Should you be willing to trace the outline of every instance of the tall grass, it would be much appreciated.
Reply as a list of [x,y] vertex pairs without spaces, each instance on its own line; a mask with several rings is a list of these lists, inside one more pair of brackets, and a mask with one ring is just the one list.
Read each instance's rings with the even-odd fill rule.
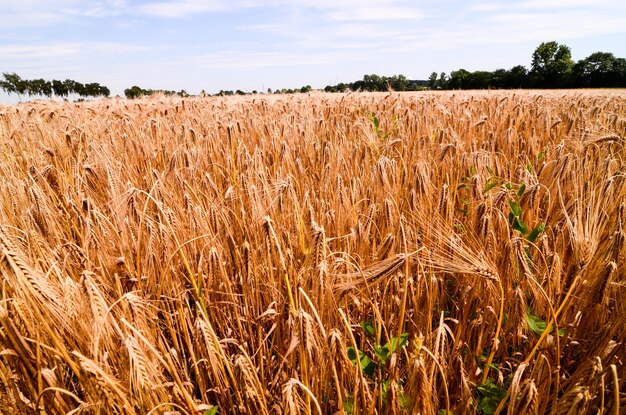
[[0,270],[2,277],[0,308],[0,407],[4,413],[181,413],[316,414],[483,413],[620,414],[626,407],[624,390],[626,341],[625,186],[626,97],[618,92],[540,92],[492,93],[310,95],[300,97],[107,100],[89,103],[34,103],[0,108]]

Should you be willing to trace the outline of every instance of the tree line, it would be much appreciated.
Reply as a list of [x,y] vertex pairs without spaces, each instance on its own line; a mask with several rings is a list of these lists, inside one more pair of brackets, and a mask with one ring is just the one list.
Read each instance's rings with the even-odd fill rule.
[[129,99],[133,99],[138,98],[144,96],[148,96],[156,94],[162,94],[168,96],[172,96],[189,97],[190,95],[184,90],[177,92],[172,90],[156,89],[145,89],[135,85],[131,87],[124,90],[125,97]]
[[[148,96],[156,94],[163,94],[167,96],[178,95],[176,96],[186,97],[190,95],[184,90],[178,92],[169,90],[153,89],[145,89],[138,86],[133,86],[124,90],[125,98],[132,99],[144,96]],[[268,94],[283,94],[306,93],[311,92],[312,88],[309,84],[300,88],[290,89],[277,89],[273,92],[271,88],[266,89]],[[251,93],[238,89],[236,91],[228,90],[221,90],[212,96],[224,96],[247,95],[251,94],[255,95],[259,93],[257,90],[253,90]],[[199,96],[211,96],[211,95],[202,90]]]
[[26,94],[30,97],[35,96],[44,96],[49,98],[53,95],[59,97],[65,98],[72,94],[82,97],[95,97],[102,96],[106,97],[110,95],[110,90],[105,86],[103,86],[98,83],[89,83],[85,84],[69,79],[63,81],[57,80],[32,79],[32,80],[23,79],[15,73],[3,73],[3,78],[0,82],[0,88],[10,95],[14,93],[20,96]]
[[[552,41],[542,43],[533,51],[530,70],[521,64],[508,69],[498,69],[494,71],[477,71],[471,72],[464,69],[453,71],[449,74],[433,72],[427,80],[410,80],[405,75],[381,76],[374,74],[364,75],[363,79],[352,82],[326,86],[323,91],[330,92],[359,91],[415,91],[431,89],[474,89],[551,88],[585,88],[626,87],[626,59],[615,57],[612,53],[596,52],[577,62],[572,60],[570,47]],[[14,73],[3,73],[3,78],[0,82],[0,88],[9,94],[50,97],[55,96],[65,98],[72,94],[82,97],[110,96],[110,89],[97,83],[89,83],[85,84],[69,79],[63,81],[38,79],[26,80]],[[184,89],[179,92],[164,90],[144,89],[138,86],[133,86],[124,90],[125,96],[130,99],[160,93],[167,95],[190,96]],[[298,89],[268,89],[266,93],[306,93],[312,90],[310,84]],[[244,91],[221,90],[216,96],[245,95]],[[201,95],[205,96],[209,95],[202,91]]]
[[508,69],[498,69],[494,71],[477,71],[471,72],[464,69],[453,71],[449,74],[433,72],[427,80],[409,80],[403,75],[388,77],[373,75],[366,75],[359,81],[327,86],[323,89],[327,92],[360,91],[385,91],[391,89],[395,91],[410,91],[426,89],[479,89],[550,88],[587,88],[626,87],[626,59],[615,57],[612,53],[596,52],[577,62],[572,61],[571,50],[568,46],[553,41],[541,43],[533,52],[530,70],[521,64]]
[[395,75],[390,77],[373,74],[364,75],[363,79],[349,83],[340,83],[336,85],[329,85],[324,88],[324,91],[329,92],[342,92],[346,90],[359,91],[369,91],[373,92],[380,91],[386,91],[390,89],[397,91],[416,91],[428,89],[428,81],[420,80],[410,80],[404,75]]

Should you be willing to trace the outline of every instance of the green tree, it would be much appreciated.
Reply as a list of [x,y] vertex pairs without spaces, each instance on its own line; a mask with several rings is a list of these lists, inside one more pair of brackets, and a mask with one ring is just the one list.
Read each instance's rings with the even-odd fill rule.
[[388,85],[395,91],[405,91],[407,88],[408,80],[405,75],[399,74],[400,75],[395,75],[389,79]]
[[432,89],[435,89],[437,85],[437,80],[438,76],[437,72],[432,72],[428,79],[429,83],[429,87]]
[[502,88],[506,88],[507,86],[508,71],[505,69],[498,69],[491,73],[491,81],[489,87],[501,89]]
[[439,76],[439,78],[437,82],[437,86],[441,89],[445,89],[447,85],[447,79],[448,81],[447,75],[445,72],[441,72]]
[[124,92],[126,98],[131,99],[137,98],[147,94],[147,91],[135,85],[130,88],[125,89]]
[[537,85],[541,87],[555,87],[564,86],[566,76],[571,69],[573,65],[570,48],[565,45],[560,45],[554,41],[541,43],[535,50],[532,56],[532,61],[531,72]]
[[[386,84],[385,80],[378,75],[374,74],[364,75],[363,80],[363,85],[362,89],[369,91],[381,91],[386,89]],[[358,85],[357,87],[353,89],[359,89]]]
[[612,53],[602,52],[595,52],[584,59],[577,62],[574,66],[572,71],[575,80],[578,86],[591,87],[613,87],[624,86],[625,67],[623,58],[616,58]]
[[466,82],[470,74],[467,70],[463,69],[459,69],[459,70],[451,72],[450,77],[448,81],[448,88],[453,89],[462,89],[467,88]]
[[20,76],[15,73],[3,73],[4,80],[0,82],[0,86],[3,90],[9,94],[15,93],[19,96],[27,92],[28,86],[28,81],[22,80]]
[[53,80],[52,83],[52,88],[54,95],[58,96],[59,97],[67,97],[68,93],[68,91],[67,87],[64,83],[64,82],[57,80]]
[[528,85],[528,70],[522,65],[517,65],[510,69],[507,74],[506,87],[509,88],[522,88]]

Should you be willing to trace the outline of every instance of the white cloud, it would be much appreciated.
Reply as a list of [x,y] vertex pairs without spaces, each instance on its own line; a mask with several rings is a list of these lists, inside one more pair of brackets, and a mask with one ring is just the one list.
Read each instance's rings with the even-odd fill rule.
[[335,21],[379,21],[415,19],[422,16],[415,4],[402,0],[382,0],[378,1],[368,0],[357,1],[353,0],[321,0],[317,1],[309,0],[271,0],[263,3],[243,0],[166,0],[147,3],[138,7],[140,13],[154,16],[174,18],[189,17],[197,14],[226,11],[234,11],[253,8],[262,9],[273,8],[285,11],[289,11],[293,14],[304,13],[308,11],[318,11],[326,20]]
[[334,10],[327,13],[327,17],[331,20],[340,21],[375,21],[398,20],[411,20],[420,18],[423,15],[414,9],[406,7],[385,7],[376,6],[372,7],[359,7],[355,9],[345,10],[344,9]]
[[177,59],[174,65],[193,65],[197,68],[250,68],[295,66],[326,65],[335,63],[337,57],[331,53],[303,53],[269,52],[230,51],[228,52],[219,52],[195,56],[191,56],[187,58]]
[[519,8],[540,9],[568,9],[585,7],[598,10],[617,7],[624,9],[624,2],[620,0],[552,0],[548,1],[542,0],[526,0],[519,3]]
[[0,28],[12,28],[46,26],[63,22],[79,16],[86,17],[106,17],[121,14],[126,8],[126,0],[103,0],[99,1],[77,0],[0,0],[0,10],[2,10],[2,18],[0,18]]
[[54,44],[38,45],[8,45],[0,46],[0,54],[9,59],[19,60],[24,59],[33,59],[55,57],[61,57],[79,54],[81,49],[79,44],[75,43],[52,43]]
[[173,0],[171,1],[152,2],[143,5],[138,8],[139,12],[150,15],[161,17],[177,18],[191,16],[196,14],[229,10],[238,6],[233,2],[217,0],[204,1],[200,0]]
[[110,42],[52,42],[43,44],[18,44],[0,45],[0,55],[14,61],[33,61],[48,58],[61,58],[73,56],[85,56],[91,54],[96,54],[107,53],[112,55],[146,50],[146,47]]

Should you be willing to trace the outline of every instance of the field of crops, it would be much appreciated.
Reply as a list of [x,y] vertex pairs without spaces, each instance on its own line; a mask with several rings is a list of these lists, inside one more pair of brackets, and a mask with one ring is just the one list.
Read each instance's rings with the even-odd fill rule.
[[623,413],[626,409],[626,262],[626,92],[592,90],[268,96],[220,98],[157,98],[73,103],[39,102],[0,107],[0,413],[145,414],[534,414]]

